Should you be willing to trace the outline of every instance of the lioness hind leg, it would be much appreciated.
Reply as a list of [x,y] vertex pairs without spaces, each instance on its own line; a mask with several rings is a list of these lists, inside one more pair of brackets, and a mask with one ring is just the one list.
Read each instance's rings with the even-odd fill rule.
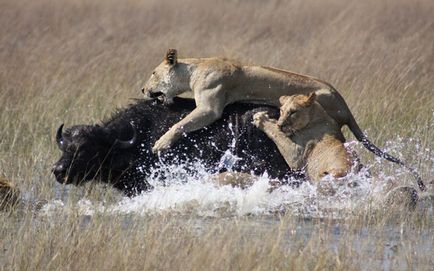
[[348,174],[349,170],[348,168],[332,168],[334,169],[330,169],[328,173],[329,174],[335,178],[340,178],[344,177]]
[[322,89],[315,91],[316,95],[316,99],[321,105],[327,113],[330,116],[341,126],[349,123],[351,113],[348,106],[342,96],[336,91],[332,91],[331,93],[329,89]]
[[344,177],[350,172],[352,165],[351,161],[349,161],[346,157],[333,156],[328,158],[330,159],[319,171],[319,177],[322,178],[328,175],[332,176],[334,178],[340,178]]
[[342,143],[337,139],[331,136],[325,136],[315,147],[310,154],[307,164],[307,168],[308,174],[311,179],[315,181],[319,180],[327,175],[329,175],[335,178],[340,178],[345,176],[349,173],[351,169],[353,164],[352,159]]

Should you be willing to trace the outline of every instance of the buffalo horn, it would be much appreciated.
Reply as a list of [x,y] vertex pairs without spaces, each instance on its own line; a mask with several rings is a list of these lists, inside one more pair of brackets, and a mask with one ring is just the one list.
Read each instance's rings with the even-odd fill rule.
[[63,130],[64,124],[61,124],[57,130],[56,136],[56,140],[58,147],[62,150],[64,145],[63,134]]

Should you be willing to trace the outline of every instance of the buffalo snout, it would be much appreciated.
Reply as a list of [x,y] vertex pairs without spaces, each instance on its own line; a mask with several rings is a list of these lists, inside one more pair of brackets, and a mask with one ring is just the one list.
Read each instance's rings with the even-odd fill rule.
[[55,176],[56,180],[60,183],[64,183],[65,181],[66,171],[66,167],[62,164],[56,163],[52,168],[52,172]]

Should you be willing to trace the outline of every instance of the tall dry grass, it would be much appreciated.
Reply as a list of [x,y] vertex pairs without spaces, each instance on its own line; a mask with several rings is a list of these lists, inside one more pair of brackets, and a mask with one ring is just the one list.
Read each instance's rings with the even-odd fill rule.
[[[139,90],[154,66],[158,64],[167,48],[178,48],[181,57],[227,56],[251,63],[273,66],[313,75],[330,82],[343,94],[360,125],[379,146],[401,137],[405,143],[400,153],[394,153],[418,168],[424,179],[432,179],[434,161],[418,155],[418,149],[433,149],[434,73],[434,2],[427,0],[344,1],[340,0],[246,1],[201,1],[197,0],[167,1],[149,0],[101,1],[70,0],[60,1],[0,0],[0,174],[12,180],[23,192],[25,199],[51,199],[57,196],[50,168],[60,154],[53,143],[53,136],[59,124],[94,123],[109,115],[116,107],[128,105],[130,98],[141,98]],[[67,211],[59,217],[37,218],[33,212],[17,209],[7,214],[0,214],[0,269],[20,270],[25,269],[195,269],[293,269],[297,270],[314,269],[365,269],[363,263],[378,264],[384,268],[387,238],[383,236],[389,216],[381,217],[368,211],[360,213],[355,221],[341,222],[346,230],[337,248],[330,248],[328,240],[335,238],[332,225],[320,221],[314,222],[309,236],[298,235],[294,225],[300,225],[296,218],[287,217],[252,237],[242,228],[246,218],[236,218],[234,222],[219,219],[197,231],[194,221],[168,216],[133,218],[98,215],[87,221],[74,210],[74,199],[70,199]],[[433,263],[428,254],[415,254],[415,246],[425,240],[433,240],[432,217],[416,215],[397,219],[402,227],[415,229],[411,238],[402,233],[398,239],[400,245],[390,264],[395,267],[414,267],[427,270]],[[376,238],[366,238],[360,233],[365,226]],[[110,191],[97,194],[94,198],[110,198]],[[363,160],[369,162],[373,157],[363,152]],[[388,164],[383,170],[390,170],[394,166]]]

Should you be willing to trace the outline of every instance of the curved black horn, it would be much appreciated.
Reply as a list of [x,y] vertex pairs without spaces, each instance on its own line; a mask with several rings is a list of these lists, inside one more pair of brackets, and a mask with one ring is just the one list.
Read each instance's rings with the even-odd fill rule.
[[56,137],[56,141],[59,148],[60,149],[62,150],[64,146],[63,134],[63,130],[64,124],[61,124],[57,130]]
[[133,137],[129,140],[125,140],[125,141],[117,139],[116,138],[116,143],[115,143],[118,148],[123,149],[127,149],[135,145],[135,144],[137,140],[137,132],[135,128],[132,124],[130,124],[133,131]]

